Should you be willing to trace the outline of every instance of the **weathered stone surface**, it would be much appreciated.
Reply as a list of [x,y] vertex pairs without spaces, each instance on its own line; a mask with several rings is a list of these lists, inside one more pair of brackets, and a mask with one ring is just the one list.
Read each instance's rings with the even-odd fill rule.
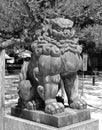
[[0,130],[4,130],[3,126],[4,122],[3,123],[4,109],[4,84],[5,86],[4,82],[5,68],[5,61],[4,57],[5,55],[5,51],[3,50],[2,52],[0,49]]
[[[74,27],[73,26],[73,21],[70,20],[62,17],[63,18],[46,19],[42,25],[40,32],[40,33],[35,35],[36,40],[32,43],[31,47],[32,49],[32,53],[30,61],[25,61],[25,62],[22,67],[20,75],[20,82],[18,88],[18,93],[20,98],[18,102],[18,105],[21,109],[21,107],[29,109],[33,109],[33,105],[32,101],[35,102],[35,106],[37,110],[42,108],[44,105],[44,111],[49,114],[60,113],[64,111],[64,107],[63,103],[59,103],[56,99],[58,92],[60,87],[61,89],[63,85],[68,99],[68,103],[71,108],[78,109],[86,109],[87,107],[87,103],[78,96],[78,87],[74,84],[76,79],[77,71],[81,69],[82,69],[82,57],[81,59],[82,46],[78,44],[78,40],[79,40],[78,36],[76,35],[76,31]],[[42,106],[38,104],[43,104]],[[29,105],[30,103],[30,107],[28,107]]]
[[7,115],[4,117],[5,125],[5,130],[99,130],[98,126],[99,124],[98,120],[92,120],[94,119],[88,120],[81,122],[71,125],[60,128],[56,128],[52,126],[45,125],[40,123],[33,122],[28,120],[26,120],[19,118]]
[[61,127],[62,127],[73,124],[84,121],[90,119],[90,111],[88,109],[80,110],[73,109],[69,108],[66,108],[64,112],[57,114],[51,115],[46,113],[42,111],[34,110],[36,111],[32,110],[23,109],[25,110],[23,110],[19,108],[13,107],[11,109],[11,115],[23,118],[24,119],[26,119],[36,122],[48,125],[60,128]]

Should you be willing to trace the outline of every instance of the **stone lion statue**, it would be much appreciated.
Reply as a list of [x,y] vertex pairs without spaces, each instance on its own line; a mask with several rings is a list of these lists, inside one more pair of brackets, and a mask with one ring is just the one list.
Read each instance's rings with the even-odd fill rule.
[[76,37],[76,33],[74,28],[73,27],[73,21],[63,18],[56,18],[54,19],[46,19],[42,26],[42,30],[38,33],[36,33],[36,40],[32,44],[32,48],[33,52],[31,58],[32,59],[28,62],[24,63],[20,74],[19,93],[19,97],[18,106],[23,108],[34,109],[41,109],[50,114],[59,113],[63,112],[64,110],[64,105],[62,102],[58,102],[56,98],[56,96],[62,84],[63,84],[68,100],[69,107],[76,109],[85,109],[86,107],[86,102],[78,97],[78,88],[76,88],[75,84],[74,84],[78,70],[82,68],[82,60],[80,54],[82,50],[82,48],[78,43],[78,38]]

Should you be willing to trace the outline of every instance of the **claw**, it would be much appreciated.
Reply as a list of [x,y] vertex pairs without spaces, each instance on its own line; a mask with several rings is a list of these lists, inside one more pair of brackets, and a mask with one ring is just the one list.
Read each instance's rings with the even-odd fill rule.
[[53,114],[60,113],[64,111],[64,105],[61,103],[56,103],[58,102],[54,103],[53,103],[46,105],[45,110],[46,113]]
[[34,101],[30,101],[26,104],[26,108],[29,110],[35,110],[36,108],[36,103]]
[[78,99],[78,100],[71,103],[70,106],[71,108],[76,109],[80,109],[78,110],[82,109],[80,110],[85,109],[87,108],[87,105],[85,101],[81,99]]

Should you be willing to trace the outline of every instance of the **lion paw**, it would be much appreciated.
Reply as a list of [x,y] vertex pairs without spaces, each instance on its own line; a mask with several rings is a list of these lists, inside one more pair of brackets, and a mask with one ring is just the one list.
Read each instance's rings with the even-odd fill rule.
[[53,114],[60,113],[64,111],[64,105],[61,103],[55,102],[57,103],[53,103],[46,105],[45,110],[46,113]]
[[36,109],[36,105],[35,101],[30,101],[26,104],[26,108],[29,110],[35,110]]
[[87,104],[84,100],[80,99],[76,99],[78,100],[72,102],[70,105],[70,107],[74,109],[78,109],[81,110],[82,109],[86,109],[87,108]]

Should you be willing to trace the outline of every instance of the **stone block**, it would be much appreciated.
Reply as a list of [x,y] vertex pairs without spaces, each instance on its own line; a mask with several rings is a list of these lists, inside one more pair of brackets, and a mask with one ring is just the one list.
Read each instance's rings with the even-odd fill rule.
[[4,120],[5,124],[4,125],[4,129],[7,130],[99,130],[99,122],[98,120],[94,120],[92,119],[84,121],[77,123],[67,126],[59,128],[58,128],[51,126],[35,122],[27,120],[12,116],[8,115],[5,115]]
[[31,110],[23,109],[23,110],[19,108],[15,107],[12,107],[11,110],[11,115],[25,119],[27,119],[31,121],[37,122],[43,124],[50,125],[48,126],[53,126],[58,128],[66,126],[80,122],[87,120],[91,119],[90,118],[90,111],[89,109],[79,110],[68,108],[66,108],[64,112],[57,114],[53,114],[55,115],[48,114],[42,111],[36,110]]

